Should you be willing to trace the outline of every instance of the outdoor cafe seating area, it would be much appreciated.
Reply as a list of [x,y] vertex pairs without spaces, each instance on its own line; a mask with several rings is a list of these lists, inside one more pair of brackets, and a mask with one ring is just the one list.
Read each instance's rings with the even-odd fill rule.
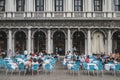
[[73,76],[75,72],[76,73],[80,74],[80,71],[82,71],[82,72],[87,74],[88,75],[92,74],[93,75],[99,75],[99,74],[103,76],[104,75],[106,75],[106,72],[110,73],[115,76],[118,75],[119,77],[120,73],[120,59],[112,56],[110,55],[101,54],[97,55],[83,55],[85,54],[78,56],[80,55],[68,53],[69,54],[65,55],[62,63],[64,67],[68,70],[68,72],[73,74]]
[[14,72],[18,72],[19,75],[21,75],[21,71],[22,73],[23,71],[25,76],[27,73],[31,73],[33,75],[34,72],[37,72],[38,75],[40,72],[40,71],[45,72],[52,72],[54,70],[56,61],[57,61],[57,58],[53,56],[49,55],[40,55],[38,56],[34,54],[28,55],[19,54],[13,57],[10,57],[0,58],[0,71],[4,71],[7,76],[8,74],[8,73],[12,75]]
[[[54,73],[54,71],[56,66],[56,62],[61,62],[58,64],[61,64],[63,68],[61,69],[66,69],[68,72],[69,73],[74,75],[76,72],[79,76],[82,72],[82,74],[89,75],[106,75],[106,72],[112,73],[110,74],[114,76],[119,76],[120,74],[120,62],[119,58],[115,58],[112,56],[103,54],[99,55],[84,55],[86,54],[79,55],[75,53],[68,53],[61,59],[62,61],[63,62],[59,61],[59,56],[57,55],[46,54],[46,55],[41,54],[39,55],[34,54],[26,55],[22,54],[18,54],[13,57],[8,57],[8,56],[4,58],[0,58],[0,71],[4,71],[2,72],[6,74],[4,75],[11,75],[15,73],[16,72],[19,76],[24,75],[28,75],[26,74],[33,75],[40,75],[41,71],[43,73],[50,72]],[[23,73],[25,74],[22,74]]]

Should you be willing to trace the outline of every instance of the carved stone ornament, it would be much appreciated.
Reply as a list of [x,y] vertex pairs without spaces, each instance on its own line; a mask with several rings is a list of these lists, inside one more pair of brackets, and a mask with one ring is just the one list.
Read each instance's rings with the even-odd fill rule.
[[[28,26],[32,26],[32,28],[36,28],[41,26],[41,28],[44,28],[44,26],[48,26],[45,28],[50,28],[48,27],[52,28],[56,28],[57,25],[59,29],[60,28],[69,28],[71,26],[73,27],[71,28],[76,28],[80,27],[81,29],[81,27],[86,28],[105,28],[112,27],[110,28],[118,27],[119,29],[120,23],[119,21],[108,21],[96,20],[98,21],[94,20],[82,20],[84,21],[80,20],[32,20],[34,21],[30,20],[20,20],[16,21],[18,20],[14,21],[16,20],[12,21],[13,20],[9,21],[0,21],[0,27],[4,27],[5,29],[6,25],[8,27],[12,27],[16,28],[20,27],[27,28]],[[66,25],[67,27],[65,27]]]

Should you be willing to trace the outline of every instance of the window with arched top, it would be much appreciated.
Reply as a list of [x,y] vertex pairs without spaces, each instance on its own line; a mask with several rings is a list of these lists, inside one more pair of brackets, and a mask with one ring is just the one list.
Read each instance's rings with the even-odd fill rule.
[[120,53],[120,31],[118,31],[114,33],[112,37],[112,46],[113,44],[112,50],[113,52]]
[[76,31],[73,35],[73,52],[77,52],[79,54],[84,54],[85,52],[85,37],[84,33],[80,31]]
[[35,11],[44,11],[44,0],[35,0]]
[[65,34],[61,31],[56,31],[53,36],[53,49],[54,53],[58,53],[60,55],[65,55]]
[[102,0],[94,0],[94,11],[102,11]]
[[4,31],[0,31],[0,51],[3,50],[7,50],[7,35]]
[[16,0],[16,11],[24,11],[25,7],[25,0]]
[[83,0],[74,0],[74,11],[83,11]]
[[21,54],[26,48],[26,34],[22,31],[18,31],[17,33],[16,31],[14,38],[15,36],[15,51],[20,51]]
[[5,11],[5,0],[0,0],[0,11]]
[[34,51],[35,53],[38,52],[42,52],[40,51],[45,52],[46,50],[46,37],[45,33],[41,31],[37,31],[36,33],[35,31],[34,38]]

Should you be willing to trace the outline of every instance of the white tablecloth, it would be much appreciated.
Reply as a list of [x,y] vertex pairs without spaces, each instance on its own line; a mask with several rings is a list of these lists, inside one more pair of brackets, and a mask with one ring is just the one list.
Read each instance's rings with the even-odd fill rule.
[[98,66],[94,63],[87,63],[87,69],[90,69],[90,65],[93,65],[95,70],[99,69],[98,68]]
[[74,65],[75,64],[67,64],[67,68],[70,70]]
[[18,65],[15,63],[9,63],[11,66],[13,70],[14,68],[14,70],[18,68]]
[[105,64],[104,68],[106,68],[104,69],[109,71],[109,70],[112,68],[110,67],[115,68],[115,64]]

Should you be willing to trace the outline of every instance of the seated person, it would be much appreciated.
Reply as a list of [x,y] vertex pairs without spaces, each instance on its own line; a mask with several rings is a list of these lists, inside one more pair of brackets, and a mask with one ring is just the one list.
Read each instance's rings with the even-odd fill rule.
[[90,61],[90,59],[88,55],[85,60],[86,63],[89,63]]
[[37,64],[39,63],[37,61],[34,57],[34,61],[33,59],[32,65]]
[[114,61],[114,64],[118,64],[118,59],[114,59],[113,63]]
[[114,58],[110,58],[110,61],[107,63],[113,64],[114,62]]
[[81,61],[82,63],[85,62],[85,57],[81,55],[82,56],[79,56],[80,63]]
[[32,59],[32,57],[27,61],[25,63],[26,68],[27,68],[31,67]]
[[39,68],[42,67],[42,63],[43,61],[41,57],[40,56],[38,60]]
[[105,64],[109,64],[107,63],[111,60],[109,59],[111,58],[107,57],[104,62]]

